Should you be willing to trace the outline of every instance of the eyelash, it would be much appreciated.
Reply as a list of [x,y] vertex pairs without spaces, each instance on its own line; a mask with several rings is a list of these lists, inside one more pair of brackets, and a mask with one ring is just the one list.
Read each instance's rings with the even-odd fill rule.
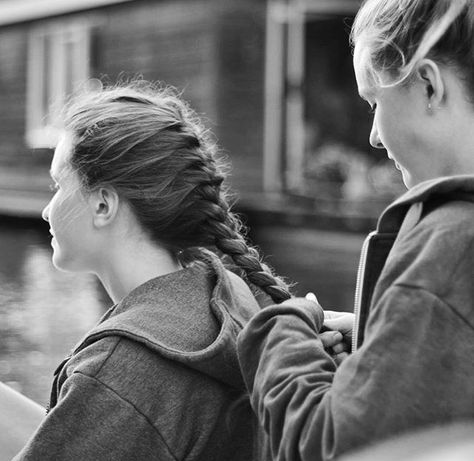
[[375,114],[376,108],[377,108],[377,104],[374,104],[374,105],[370,107],[369,112],[369,114]]
[[56,183],[52,183],[54,184],[50,184],[49,187],[50,191],[55,192],[59,189],[59,185]]

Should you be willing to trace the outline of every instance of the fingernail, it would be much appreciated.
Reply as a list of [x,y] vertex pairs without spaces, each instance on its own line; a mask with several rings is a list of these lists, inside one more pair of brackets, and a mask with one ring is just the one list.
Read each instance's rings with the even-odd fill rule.
[[308,300],[313,301],[317,303],[318,303],[318,302],[317,298],[315,294],[311,292],[308,292],[305,297]]

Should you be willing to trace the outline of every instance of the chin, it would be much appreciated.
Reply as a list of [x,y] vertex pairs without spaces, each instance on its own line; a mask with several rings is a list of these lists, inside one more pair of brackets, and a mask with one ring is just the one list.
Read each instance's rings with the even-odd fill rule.
[[401,172],[403,181],[408,190],[409,189],[413,187],[421,181],[416,181],[413,177],[413,176],[408,173],[405,169],[401,168]]
[[64,263],[60,258],[55,255],[53,255],[52,262],[54,267],[60,271],[65,272],[69,272],[73,271],[73,270],[69,268],[67,264]]
[[74,259],[65,257],[61,252],[54,251],[52,259],[52,262],[55,268],[63,272],[83,272],[84,270],[79,267],[78,263]]

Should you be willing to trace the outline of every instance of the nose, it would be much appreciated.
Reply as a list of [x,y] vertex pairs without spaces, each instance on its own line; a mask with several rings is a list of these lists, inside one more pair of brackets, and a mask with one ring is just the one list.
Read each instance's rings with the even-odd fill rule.
[[49,222],[49,214],[50,202],[49,202],[42,211],[42,219],[46,221],[47,222]]
[[372,147],[379,149],[383,149],[385,147],[384,146],[380,139],[377,126],[375,121],[374,119],[372,126],[371,133],[370,131],[369,141]]

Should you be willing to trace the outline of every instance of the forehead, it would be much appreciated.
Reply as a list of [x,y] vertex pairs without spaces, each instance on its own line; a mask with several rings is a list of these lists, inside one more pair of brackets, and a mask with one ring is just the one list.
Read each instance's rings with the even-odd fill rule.
[[60,139],[55,149],[51,165],[51,175],[55,177],[59,177],[64,174],[69,165],[69,158],[71,154],[72,148],[72,141],[69,135],[63,134]]

